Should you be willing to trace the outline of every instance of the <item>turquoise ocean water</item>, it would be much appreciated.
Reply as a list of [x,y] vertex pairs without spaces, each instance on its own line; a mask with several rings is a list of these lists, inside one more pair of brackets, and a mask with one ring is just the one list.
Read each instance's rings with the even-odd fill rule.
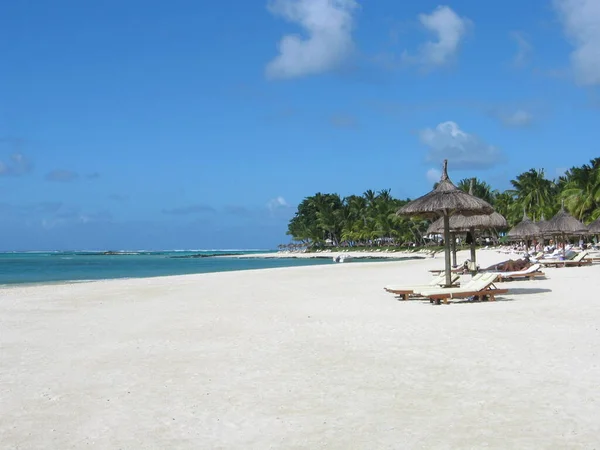
[[[0,285],[28,284],[124,278],[133,278],[189,274],[270,268],[334,264],[331,258],[320,259],[268,258],[244,258],[229,256],[210,256],[212,255],[266,253],[262,251],[245,251],[241,252],[225,251],[166,251],[164,252],[139,252],[132,254],[109,255],[91,252],[42,252],[20,253],[0,253]],[[204,257],[191,257],[198,254]]]

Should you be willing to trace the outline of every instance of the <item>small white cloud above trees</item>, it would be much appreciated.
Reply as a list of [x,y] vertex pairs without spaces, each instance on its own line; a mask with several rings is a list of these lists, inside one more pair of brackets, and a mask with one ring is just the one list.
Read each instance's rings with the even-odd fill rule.
[[461,130],[457,123],[450,121],[438,124],[435,128],[428,128],[420,131],[419,134],[420,141],[427,147],[426,162],[438,163],[445,159],[451,161],[452,167],[458,169],[470,169],[477,168],[482,169],[491,167],[504,160],[504,154],[496,147],[487,143],[477,136]]
[[278,197],[272,199],[267,202],[267,207],[270,211],[274,211],[283,208],[287,208],[290,206],[287,202],[282,196],[278,196]]

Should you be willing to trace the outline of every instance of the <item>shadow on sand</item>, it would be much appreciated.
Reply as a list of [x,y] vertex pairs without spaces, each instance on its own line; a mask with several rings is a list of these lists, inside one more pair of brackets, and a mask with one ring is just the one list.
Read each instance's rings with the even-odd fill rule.
[[512,288],[508,287],[509,291],[506,295],[523,295],[534,294],[550,292],[552,291],[550,289],[534,288]]

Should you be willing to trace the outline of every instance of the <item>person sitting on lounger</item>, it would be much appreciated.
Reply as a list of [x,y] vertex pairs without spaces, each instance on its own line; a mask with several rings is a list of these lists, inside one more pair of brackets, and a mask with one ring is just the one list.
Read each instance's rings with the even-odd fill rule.
[[509,272],[520,271],[526,269],[532,265],[530,261],[529,256],[524,256],[526,257],[516,260],[510,259],[497,264],[495,264],[483,270],[487,271],[492,271]]

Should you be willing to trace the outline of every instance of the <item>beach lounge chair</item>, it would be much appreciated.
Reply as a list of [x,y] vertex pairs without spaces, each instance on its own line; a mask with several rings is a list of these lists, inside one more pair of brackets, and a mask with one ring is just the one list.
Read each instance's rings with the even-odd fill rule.
[[565,260],[550,261],[546,261],[542,260],[540,262],[546,267],[570,267],[587,265],[591,265],[593,261],[590,259],[585,259],[588,255],[588,251],[584,251],[577,254],[574,258]]
[[593,263],[598,262],[600,262],[600,255],[597,253],[589,253],[587,257],[584,259],[587,261],[592,261]]
[[[454,284],[459,279],[459,275],[453,275],[451,279],[453,284],[451,288],[447,288],[443,286],[445,283],[445,274],[441,273],[440,276],[435,279],[436,284],[419,285],[411,286],[386,286],[386,290],[399,296],[402,300],[406,300],[410,296],[416,296],[423,297],[422,292],[441,289],[451,289],[460,287]],[[472,279],[467,282],[468,285],[473,283],[484,275],[484,273],[480,273],[475,275]]]
[[[402,300],[406,300],[409,295],[414,295],[420,292],[421,290],[434,289],[441,286],[445,284],[445,273],[441,273],[433,278],[430,282],[426,284],[416,285],[388,285],[384,287],[384,290],[399,296]],[[460,279],[459,275],[453,274],[451,280],[453,285]]]
[[534,264],[528,268],[519,271],[505,272],[501,272],[497,273],[498,277],[497,281],[501,282],[503,281],[523,279],[527,279],[531,280],[535,278],[541,277],[545,277],[545,273],[541,271],[540,272],[541,264],[537,263],[539,264]]
[[473,279],[463,286],[458,288],[444,288],[433,290],[419,292],[422,296],[430,299],[430,302],[440,304],[442,301],[447,304],[449,299],[458,298],[465,298],[474,297],[480,300],[487,299],[494,301],[496,295],[508,293],[508,289],[499,289],[493,284],[498,278],[498,273],[487,272],[478,274],[482,276],[473,277]]

